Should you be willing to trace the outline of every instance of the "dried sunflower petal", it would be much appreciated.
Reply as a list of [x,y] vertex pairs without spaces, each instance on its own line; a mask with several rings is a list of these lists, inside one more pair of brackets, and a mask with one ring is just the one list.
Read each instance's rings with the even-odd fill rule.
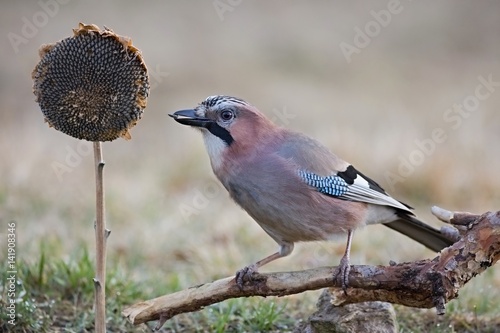
[[129,129],[134,126],[141,117],[149,94],[149,81],[146,66],[139,50],[133,46],[130,39],[119,36],[109,29],[100,30],[97,26],[80,24],[78,28],[73,30],[75,35],[53,44],[43,45],[39,50],[41,59],[32,73],[34,93],[48,124],[58,130],[73,137],[90,141],[111,141],[121,136],[130,140]]

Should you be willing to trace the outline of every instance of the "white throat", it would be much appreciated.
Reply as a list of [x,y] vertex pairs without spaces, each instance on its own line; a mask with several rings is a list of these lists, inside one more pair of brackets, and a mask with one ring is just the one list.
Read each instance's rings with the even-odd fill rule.
[[222,165],[223,159],[223,154],[225,149],[227,149],[227,145],[223,140],[209,132],[208,130],[204,129],[202,131],[204,141],[211,163],[214,172],[219,170]]

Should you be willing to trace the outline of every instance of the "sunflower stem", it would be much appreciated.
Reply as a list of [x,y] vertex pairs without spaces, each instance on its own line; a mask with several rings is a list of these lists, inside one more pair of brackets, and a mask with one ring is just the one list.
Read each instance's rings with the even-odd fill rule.
[[100,333],[106,333],[105,284],[106,277],[105,275],[106,269],[106,241],[110,231],[106,229],[104,202],[104,192],[103,173],[105,164],[103,160],[101,142],[93,142],[94,152],[95,169],[96,185],[96,218],[95,227],[96,249],[96,276],[94,280],[95,294],[95,332]]

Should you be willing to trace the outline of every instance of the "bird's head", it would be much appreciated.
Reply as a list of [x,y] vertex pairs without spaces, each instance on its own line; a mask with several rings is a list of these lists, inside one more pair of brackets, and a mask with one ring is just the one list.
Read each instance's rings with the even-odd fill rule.
[[220,139],[225,145],[229,146],[234,142],[234,138],[230,132],[233,126],[237,126],[241,117],[245,112],[242,110],[250,106],[242,100],[233,97],[225,96],[210,96],[198,105],[197,108],[178,111],[170,115],[180,124],[187,125],[198,128],[208,135],[210,134]]
[[221,95],[216,95],[207,98],[193,109],[181,110],[169,115],[179,123],[197,128],[202,131],[205,143],[213,168],[216,172],[222,166],[232,165],[234,161],[240,161],[242,157],[255,156],[255,152],[261,147],[266,146],[275,131],[276,126],[256,108],[243,100],[238,98]]
[[215,159],[220,159],[222,154],[230,150],[234,153],[247,153],[272,133],[274,126],[272,122],[268,119],[253,106],[241,99],[233,97],[220,95],[208,97],[196,107],[192,109],[183,110],[170,114],[178,123],[198,128],[203,132],[205,143],[213,164]]

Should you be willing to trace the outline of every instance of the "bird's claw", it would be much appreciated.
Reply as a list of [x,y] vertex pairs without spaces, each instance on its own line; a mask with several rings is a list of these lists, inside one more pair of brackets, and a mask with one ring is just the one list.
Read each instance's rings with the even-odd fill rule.
[[240,290],[243,289],[243,286],[245,282],[253,280],[252,279],[252,274],[256,272],[257,272],[257,268],[254,264],[245,267],[238,271],[237,272],[235,276],[236,283],[240,289]]
[[341,260],[339,265],[335,270],[333,274],[334,279],[336,279],[339,281],[344,292],[347,296],[347,292],[348,284],[349,286],[348,280],[350,269],[349,259],[344,256]]

